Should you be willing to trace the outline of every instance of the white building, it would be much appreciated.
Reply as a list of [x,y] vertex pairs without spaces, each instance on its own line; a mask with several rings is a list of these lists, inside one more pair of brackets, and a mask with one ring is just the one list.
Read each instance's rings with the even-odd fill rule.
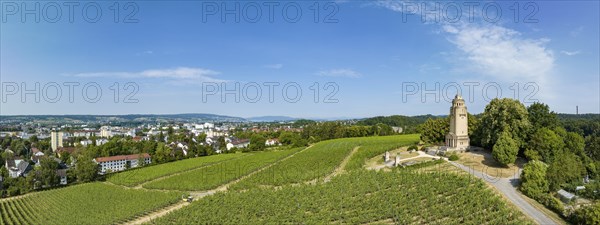
[[226,144],[226,149],[229,150],[235,147],[236,148],[243,148],[247,147],[250,143],[251,142],[247,139],[241,139],[239,140],[234,140],[231,142]]
[[470,140],[468,134],[468,119],[467,108],[464,100],[460,95],[456,95],[452,102],[452,105],[450,109],[450,125],[449,132],[446,136],[446,144],[447,150],[466,150],[470,144]]
[[56,151],[59,147],[63,147],[63,132],[57,131],[52,131],[51,134],[51,147],[53,151]]
[[268,139],[265,141],[265,145],[268,146],[279,145],[280,143],[278,139],[276,138],[272,139]]
[[111,127],[106,126],[102,126],[100,129],[100,136],[103,137],[108,138],[112,137],[112,132],[110,128]]
[[100,172],[102,173],[120,171],[124,170],[128,168],[135,168],[140,164],[139,161],[140,158],[143,158],[145,164],[151,164],[151,156],[147,153],[143,153],[144,154],[120,155],[119,156],[103,157],[93,159],[94,162],[100,165]]
[[83,140],[79,142],[81,143],[80,144],[83,146],[87,146],[92,144],[93,142],[90,140]]

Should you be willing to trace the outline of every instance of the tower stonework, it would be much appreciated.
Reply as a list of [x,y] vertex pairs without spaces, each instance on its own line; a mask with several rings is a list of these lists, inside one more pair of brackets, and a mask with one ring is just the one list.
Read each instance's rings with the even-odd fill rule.
[[447,150],[466,150],[470,144],[470,140],[468,134],[468,119],[467,108],[464,100],[460,95],[456,95],[452,102],[452,105],[450,109],[450,125],[449,132],[446,136],[446,144]]

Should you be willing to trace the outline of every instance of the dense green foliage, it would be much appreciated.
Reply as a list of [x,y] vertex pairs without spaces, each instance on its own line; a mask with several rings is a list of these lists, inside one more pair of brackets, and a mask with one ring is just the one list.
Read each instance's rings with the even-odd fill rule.
[[421,134],[421,140],[426,143],[440,144],[445,142],[445,137],[449,131],[449,117],[443,118],[429,119],[422,124],[417,127],[417,131]]
[[355,137],[378,136],[383,136],[396,134],[395,133],[392,128],[388,125],[381,123],[369,126],[357,125],[346,125],[340,122],[323,122],[321,123],[316,123],[307,125],[303,127],[302,134],[302,138],[309,141],[311,143],[315,143],[319,141],[342,138]]
[[14,199],[6,200],[0,200],[0,224],[95,224],[111,224],[120,223],[148,213],[179,201],[182,193],[176,192],[168,192],[127,189],[117,186],[100,183],[89,183],[53,190],[40,192]]
[[577,210],[573,213],[569,219],[573,224],[588,225],[599,225],[600,223],[600,202],[594,204],[589,206],[585,206]]
[[110,182],[121,185],[130,186],[134,186],[161,177],[209,165],[232,159],[246,155],[245,153],[243,154],[226,154],[216,155],[187,159],[171,163],[145,167],[126,171],[120,173],[112,174],[107,180]]
[[508,132],[511,138],[516,142],[519,147],[523,147],[527,138],[528,132],[531,126],[528,117],[527,110],[524,105],[517,100],[506,98],[501,99],[494,99],[486,106],[484,111],[481,116],[479,132],[482,146],[491,149],[496,143],[500,135],[504,132]]
[[562,185],[573,182],[578,182],[585,174],[585,169],[577,156],[572,153],[563,153],[558,156],[555,160],[550,163],[546,176],[550,186],[550,190],[555,191],[561,188]]
[[412,116],[413,117],[398,115],[393,115],[391,116],[381,116],[369,118],[357,122],[358,125],[362,125],[371,126],[379,124],[385,124],[389,126],[401,127],[405,130],[402,132],[408,134],[417,132],[417,126],[423,123],[428,119],[437,118],[437,116],[430,115]]
[[531,161],[524,166],[521,177],[522,185],[521,183],[520,189],[524,194],[533,198],[540,196],[545,193],[549,191],[549,185],[546,176],[548,166],[544,162],[533,160],[535,161]]
[[537,130],[530,138],[529,143],[525,152],[526,157],[531,160],[541,160],[545,162],[551,162],[554,158],[556,154],[560,153],[564,147],[564,143],[561,137],[553,131],[549,129],[544,127]]
[[511,208],[500,197],[495,194],[480,180],[474,180],[468,175],[460,175],[448,173],[418,173],[408,169],[391,172],[379,172],[360,170],[336,177],[329,183],[313,185],[285,186],[280,190],[266,188],[253,189],[243,192],[218,193],[152,222],[154,224],[187,224],[200,222],[210,224],[327,224],[331,223],[352,224],[380,223],[415,224],[441,223],[448,224],[532,224],[522,213]]
[[495,159],[500,163],[504,165],[508,165],[514,163],[517,157],[518,152],[519,148],[518,144],[512,139],[509,133],[505,131],[500,136],[496,143],[494,144],[492,154],[494,159]]
[[142,187],[152,189],[181,190],[187,191],[209,190],[230,182],[275,162],[285,157],[302,150],[304,148],[296,148],[292,149],[253,153],[246,156],[240,157],[210,166],[186,172],[170,177],[145,184]]

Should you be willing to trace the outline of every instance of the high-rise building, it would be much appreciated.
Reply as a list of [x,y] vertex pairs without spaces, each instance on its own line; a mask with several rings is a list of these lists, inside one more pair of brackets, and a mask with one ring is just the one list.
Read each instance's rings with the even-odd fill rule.
[[51,130],[51,147],[53,151],[56,151],[59,147],[63,147],[63,132],[53,130],[52,132]]

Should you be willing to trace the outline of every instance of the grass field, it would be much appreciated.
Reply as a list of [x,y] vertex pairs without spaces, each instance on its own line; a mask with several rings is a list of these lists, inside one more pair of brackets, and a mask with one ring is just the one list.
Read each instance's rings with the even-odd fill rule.
[[0,202],[0,224],[4,225],[19,224],[113,224],[123,222],[180,201],[182,192],[167,192],[128,189],[114,185],[95,182],[58,189],[40,192],[17,198]]

